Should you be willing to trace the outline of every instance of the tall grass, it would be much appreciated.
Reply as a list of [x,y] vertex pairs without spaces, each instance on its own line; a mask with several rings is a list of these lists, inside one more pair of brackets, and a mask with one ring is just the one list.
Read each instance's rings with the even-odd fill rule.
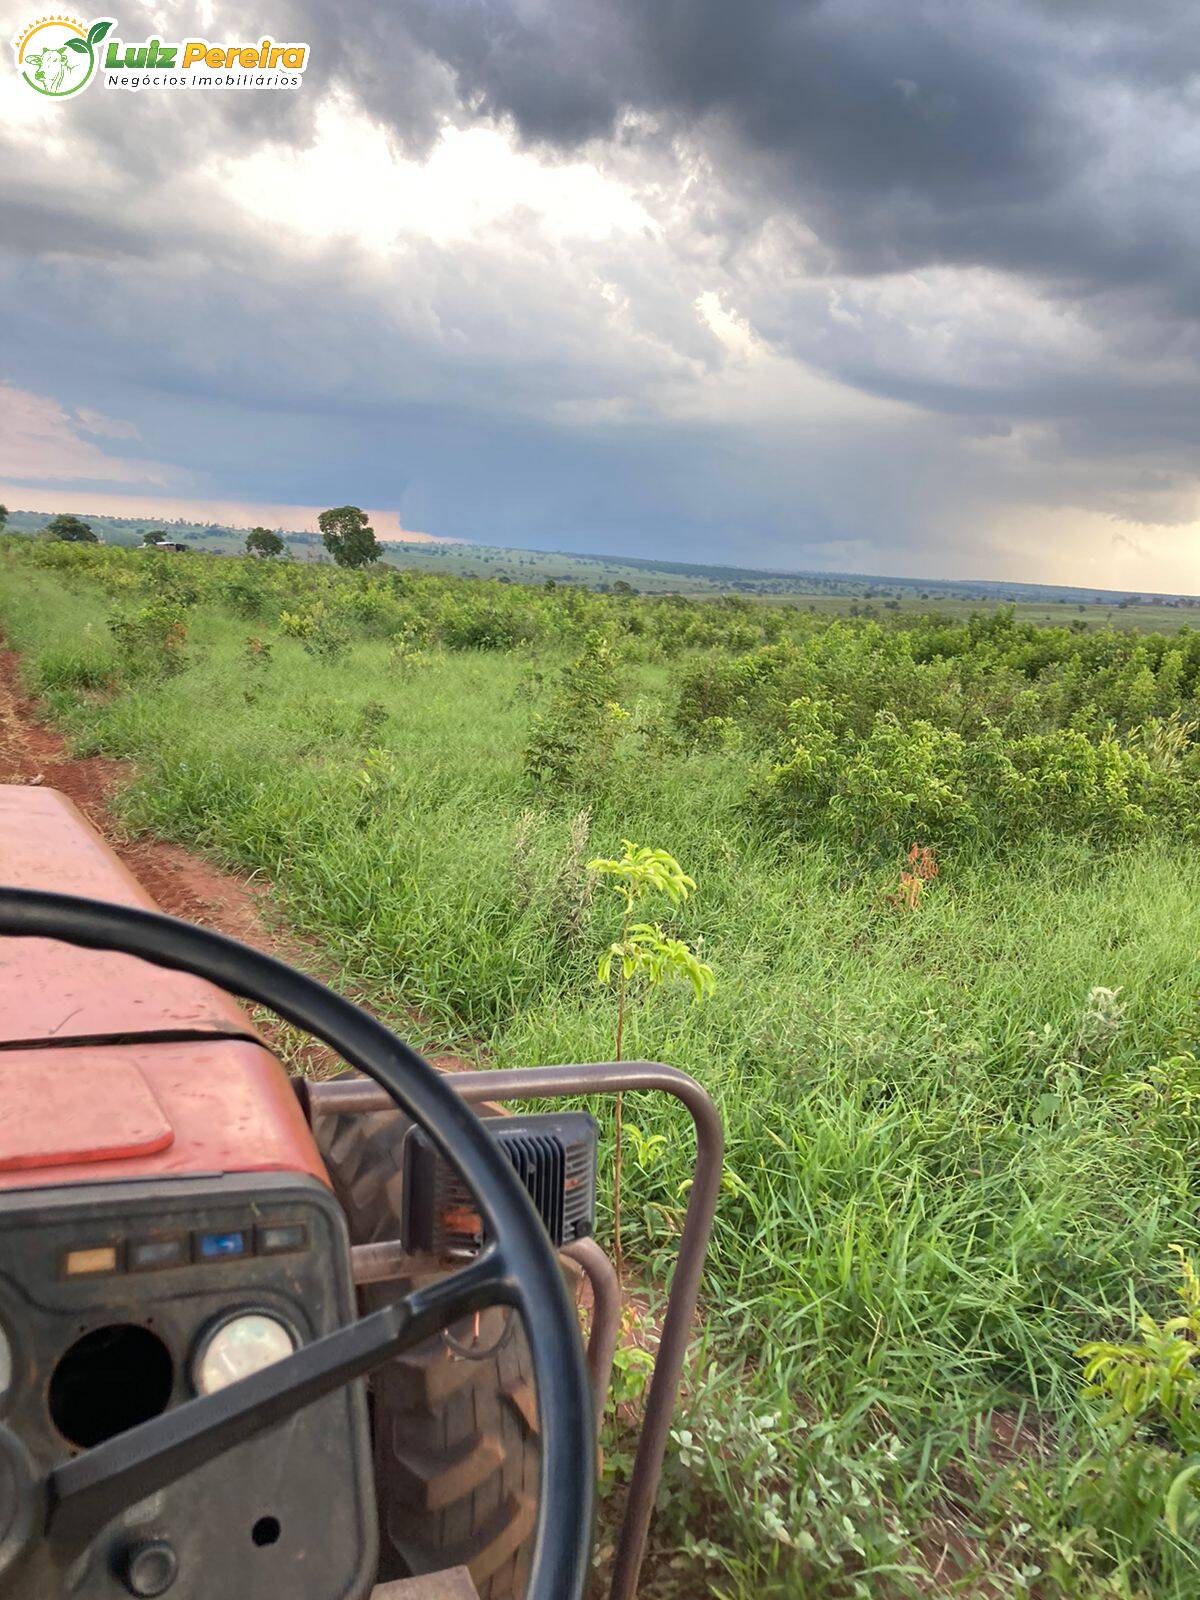
[[[752,803],[755,763],[742,751],[641,742],[593,793],[554,799],[531,787],[521,762],[532,716],[565,646],[428,653],[417,667],[397,667],[386,641],[359,640],[334,664],[266,625],[202,603],[190,610],[184,670],[107,690],[106,600],[93,587],[12,562],[3,574],[0,622],[78,750],[129,758],[135,774],[119,800],[122,819],[268,875],[292,924],[316,936],[350,987],[366,993],[424,1046],[486,1054],[495,1066],[602,1058],[612,1052],[612,1000],[595,983],[594,958],[616,914],[581,890],[578,809],[590,806],[590,853],[610,852],[622,836],[670,848],[700,885],[673,925],[702,944],[720,987],[704,1006],[666,992],[630,1016],[625,1053],[675,1061],[716,1096],[728,1131],[728,1169],[706,1287],[705,1316],[656,1529],[647,1595],[828,1596],[952,1592],[988,1573],[996,1592],[1067,1596],[1192,1596],[1200,1583],[1195,1553],[1153,1518],[1143,1534],[1087,1474],[1096,1423],[1079,1396],[1078,1344],[1129,1325],[1132,1295],[1158,1307],[1169,1293],[1168,1245],[1194,1242],[1200,1083],[1185,1093],[1200,1001],[1200,861],[1164,829],[1113,852],[1050,836],[1015,852],[948,850],[914,911],[893,901],[904,852],[866,856],[766,829]],[[644,1132],[669,1136],[626,1170],[626,1246],[649,1283],[670,1269],[690,1160],[672,1107],[631,1095],[625,1115]],[[621,700],[655,702],[677,669],[626,665]],[[1024,1422],[1016,1457],[988,1442]],[[249,634],[270,640],[265,661],[245,648]],[[942,1553],[947,1518],[960,1532],[951,1557]]]

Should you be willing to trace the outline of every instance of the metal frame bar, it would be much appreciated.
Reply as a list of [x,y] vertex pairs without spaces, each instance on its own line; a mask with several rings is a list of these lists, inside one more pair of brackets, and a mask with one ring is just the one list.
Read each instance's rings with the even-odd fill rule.
[[601,1426],[620,1330],[621,1297],[619,1281],[613,1264],[593,1238],[581,1238],[559,1252],[579,1264],[589,1279],[593,1296],[590,1329],[586,1357],[593,1396],[597,1433]]
[[[710,1096],[693,1078],[676,1068],[658,1063],[639,1061],[450,1073],[445,1081],[469,1103],[616,1094],[649,1090],[670,1093],[688,1108],[696,1133],[695,1163],[674,1274],[668,1298],[617,1546],[609,1600],[633,1600],[636,1592],[720,1186],[724,1140],[720,1119]],[[387,1093],[366,1080],[346,1079],[309,1085],[312,1108],[316,1114],[372,1112],[394,1107]]]
[[393,1280],[404,1276],[411,1263],[411,1253],[397,1240],[351,1246],[351,1266],[353,1280],[356,1286],[360,1286]]

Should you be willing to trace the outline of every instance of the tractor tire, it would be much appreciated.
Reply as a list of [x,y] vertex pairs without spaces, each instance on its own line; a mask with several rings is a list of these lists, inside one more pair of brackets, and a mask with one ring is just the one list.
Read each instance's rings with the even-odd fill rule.
[[[520,1317],[496,1308],[427,1341],[372,1374],[369,1385],[380,1540],[379,1582],[466,1565],[482,1600],[524,1600],[538,1503],[540,1441],[532,1363]],[[407,1122],[398,1112],[368,1115],[340,1115],[318,1120],[316,1131],[334,1188],[344,1208],[353,1244],[396,1240],[401,1230],[401,1150]],[[411,1276],[359,1290],[363,1311],[385,1306],[419,1283],[440,1275],[435,1264],[415,1257]],[[487,1353],[467,1358],[451,1349],[469,1347],[474,1339]]]

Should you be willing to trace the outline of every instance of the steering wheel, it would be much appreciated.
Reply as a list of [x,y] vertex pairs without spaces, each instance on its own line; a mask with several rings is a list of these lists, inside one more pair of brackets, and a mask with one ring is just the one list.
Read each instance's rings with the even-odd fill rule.
[[0,888],[0,935],[41,937],[135,956],[155,965],[187,972],[273,1012],[317,1038],[384,1088],[467,1180],[477,1199],[488,1241],[472,1264],[314,1342],[242,1381],[184,1404],[84,1452],[39,1478],[20,1439],[0,1426],[0,1573],[39,1537],[57,1544],[68,1562],[118,1513],[236,1445],[474,1311],[499,1302],[521,1313],[531,1353],[541,1418],[540,1498],[527,1600],[580,1600],[586,1578],[593,1508],[595,1455],[591,1406],[578,1330],[552,1247],[523,1185],[471,1110],[416,1052],[365,1011],[310,977],[231,938],[158,913],[49,892]]

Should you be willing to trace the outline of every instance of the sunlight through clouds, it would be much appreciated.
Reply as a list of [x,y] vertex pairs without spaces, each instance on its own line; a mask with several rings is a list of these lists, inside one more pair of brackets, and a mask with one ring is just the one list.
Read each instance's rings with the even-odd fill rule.
[[221,182],[225,191],[255,217],[267,216],[290,226],[303,217],[302,239],[324,242],[345,235],[381,253],[400,247],[410,238],[422,238],[443,246],[480,237],[518,217],[526,228],[531,223],[550,240],[601,240],[655,228],[651,217],[627,190],[585,161],[548,162],[516,148],[510,134],[497,127],[458,128],[447,124],[426,161],[403,157],[381,127],[339,95],[325,103],[317,115],[314,144],[301,150],[271,146],[224,160]]

